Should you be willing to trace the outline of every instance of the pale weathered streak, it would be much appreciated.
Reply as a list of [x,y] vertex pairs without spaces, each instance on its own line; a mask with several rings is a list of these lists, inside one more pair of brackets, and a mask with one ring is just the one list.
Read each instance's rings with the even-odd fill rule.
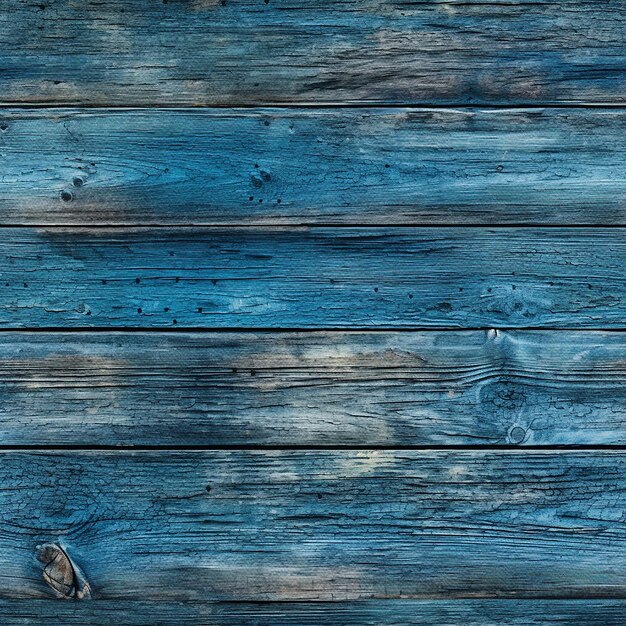
[[545,445],[626,444],[626,334],[609,332],[493,331],[461,332],[432,331],[411,333],[323,332],[299,333],[246,332],[236,333],[0,333],[0,441],[13,445],[266,445],[381,446],[484,444]]
[[0,53],[3,65],[1,98],[4,102],[67,103],[101,105],[222,105],[309,102],[455,103],[626,102],[625,18],[623,1],[599,3],[593,0],[511,0],[462,0],[415,2],[391,0],[105,0],[4,0],[0,21]]
[[626,242],[622,229],[354,228],[170,228],[152,229],[6,228],[0,256],[0,327],[86,327],[95,326],[150,327],[324,328],[343,327],[537,327],[623,328],[626,324],[625,288]]
[[471,452],[317,451],[305,452],[3,452],[0,458],[0,534],[4,543],[0,555],[0,598],[54,598],[35,557],[36,546],[49,542],[61,543],[86,574],[94,600],[171,601],[347,600],[368,598],[447,599],[456,597],[567,598],[625,598],[626,570],[624,511],[626,504],[626,454],[619,452]]
[[159,111],[6,110],[0,116],[0,223],[61,225],[156,224],[294,224],[317,223],[358,224],[482,223],[495,224],[626,224],[626,113],[621,110],[516,109],[512,110],[343,109],[283,110],[266,108],[253,110]]

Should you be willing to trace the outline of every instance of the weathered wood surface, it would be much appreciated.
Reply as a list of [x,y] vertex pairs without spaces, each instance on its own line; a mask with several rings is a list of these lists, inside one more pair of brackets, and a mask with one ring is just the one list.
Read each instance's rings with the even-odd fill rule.
[[329,446],[396,446],[496,444],[529,445],[626,445],[626,334],[609,332],[493,331],[470,332],[356,333],[321,332],[301,333],[0,333],[0,441],[6,445],[94,445],[209,446],[218,445]]
[[101,600],[79,603],[42,600],[0,600],[0,611],[4,626],[31,626],[36,623],[73,624],[84,626],[100,626],[111,621],[119,626],[383,626],[432,626],[439,623],[448,626],[594,626],[623,626],[626,604],[625,600],[520,600],[498,599],[483,600],[471,599],[437,600],[366,600],[349,602],[221,603],[177,602],[156,602]]
[[300,110],[260,109],[252,111],[145,111],[9,110],[0,114],[0,156],[2,167],[0,191],[0,224],[92,225],[115,224],[355,224],[486,223],[515,224],[626,224],[626,113],[620,109],[562,109],[470,110],[352,109]]
[[4,452],[1,457],[0,526],[3,542],[0,560],[1,598],[59,598],[59,586],[46,584],[56,567],[38,546],[58,546],[84,580],[62,588],[70,594],[88,584],[91,599],[147,601],[314,601],[377,598],[451,599],[456,597],[567,598],[625,599],[626,593],[626,531],[623,520],[626,497],[626,454],[619,452],[477,452],[319,451],[305,452]]
[[205,228],[147,229],[9,228],[2,231],[4,239],[0,255],[0,326],[5,327],[77,327],[81,326],[158,327],[367,327],[488,327],[496,325],[516,327],[624,327],[626,320],[624,269],[626,262],[626,240],[622,229],[599,229],[311,228]]
[[600,11],[594,0],[511,0],[460,0],[407,3],[393,0],[167,0],[158,3],[141,0],[88,0],[79,3],[69,0],[5,0],[0,25],[0,50],[2,61],[3,102],[68,103],[99,105],[222,105],[307,102],[457,103],[626,102],[626,63],[624,2],[603,2]]

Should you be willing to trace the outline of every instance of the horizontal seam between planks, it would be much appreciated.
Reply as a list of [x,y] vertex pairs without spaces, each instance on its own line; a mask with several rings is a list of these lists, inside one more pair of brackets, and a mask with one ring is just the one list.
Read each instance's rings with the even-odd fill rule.
[[162,444],[145,445],[85,444],[34,444],[30,445],[6,444],[0,446],[0,451],[91,451],[135,451],[139,452],[160,451],[265,451],[366,451],[371,450],[394,451],[487,451],[516,453],[535,452],[562,452],[607,451],[626,452],[626,444],[558,444],[536,445],[497,444],[401,445],[382,444],[342,445],[255,444],[216,444],[208,445]]
[[480,332],[492,330],[507,332],[525,332],[540,331],[593,333],[597,332],[608,333],[626,333],[626,327],[562,327],[540,326],[493,326],[464,327],[460,326],[421,326],[403,327],[383,326],[369,327],[365,326],[329,327],[320,326],[298,327],[263,327],[245,326],[241,327],[181,326],[154,326],[150,327],[136,326],[66,326],[12,327],[0,328],[0,333],[99,333],[114,332],[123,334],[144,333],[156,334],[160,333],[177,334],[206,333],[249,333],[265,333],[270,334],[291,333],[387,333],[464,332]]
[[0,229],[41,229],[78,230],[82,232],[90,230],[125,230],[129,229],[182,230],[201,228],[215,230],[243,230],[247,231],[276,229],[282,231],[301,228],[318,229],[383,229],[415,230],[424,229],[475,229],[500,230],[513,229],[538,231],[544,229],[626,229],[626,224],[580,223],[551,223],[543,224],[518,222],[512,223],[503,222],[499,223],[444,223],[430,222],[424,223],[350,222],[328,222],[282,221],[284,222],[232,223],[208,223],[199,222],[179,223],[154,223],[136,222],[121,224],[84,224],[34,223],[0,224]]
[[481,604],[485,602],[507,604],[522,602],[530,603],[534,601],[539,601],[549,603],[561,604],[565,602],[582,604],[590,600],[607,601],[622,604],[626,599],[614,595],[572,596],[536,595],[522,597],[516,596],[501,596],[479,597],[453,593],[444,597],[440,595],[413,597],[369,597],[353,599],[327,600],[311,600],[291,599],[269,600],[257,599],[253,600],[221,599],[206,601],[189,600],[185,603],[190,605],[199,604],[203,605],[264,605],[298,605],[309,604],[330,606],[345,604],[357,604],[363,606],[386,602],[397,604],[405,603],[410,604],[429,603],[434,601],[442,603],[451,602],[465,603],[471,601]]
[[370,597],[357,599],[339,600],[219,600],[205,602],[199,601],[189,601],[184,604],[191,605],[235,607],[239,606],[257,606],[267,608],[274,605],[277,609],[282,605],[301,605],[305,604],[321,608],[344,605],[356,605],[363,606],[386,603],[413,605],[419,611],[419,603],[437,603],[443,606],[455,603],[461,604],[474,602],[478,604],[490,603],[497,604],[515,604],[524,602],[529,603],[536,602],[573,605],[591,602],[617,604],[626,606],[626,596],[611,594],[602,594],[580,595],[573,597],[569,595],[553,595],[501,596],[495,595],[487,596],[465,595],[461,593],[447,593],[443,596],[434,594],[416,597]]
[[266,108],[283,109],[358,109],[383,108],[396,109],[400,108],[415,109],[536,109],[626,109],[626,99],[622,102],[534,102],[530,103],[510,101],[497,103],[463,102],[435,103],[431,102],[390,102],[382,101],[360,102],[296,102],[292,103],[276,102],[243,103],[194,105],[132,104],[126,105],[104,104],[95,104],[67,101],[56,101],[48,103],[26,102],[0,102],[0,109],[16,109],[20,108],[32,110],[61,109],[66,108],[90,110],[117,110],[121,111],[138,110],[189,111],[194,112],[213,109],[222,111],[237,110],[250,110]]

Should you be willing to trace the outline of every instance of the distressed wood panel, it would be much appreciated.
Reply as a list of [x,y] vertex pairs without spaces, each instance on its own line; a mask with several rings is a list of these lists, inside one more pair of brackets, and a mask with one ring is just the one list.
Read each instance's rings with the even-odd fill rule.
[[481,327],[497,325],[516,327],[623,327],[626,322],[623,269],[626,263],[626,240],[621,229],[528,229],[384,228],[151,229],[8,229],[3,230],[4,241],[0,255],[0,325],[4,327],[75,327],[79,326],[202,327],[427,327],[438,326]]
[[606,332],[496,331],[462,332],[436,331],[408,333],[322,332],[300,333],[0,333],[0,440],[6,445],[188,445],[375,446],[504,444],[521,445],[574,445],[626,444],[626,334]]
[[5,599],[73,596],[78,589],[93,600],[190,601],[348,600],[370,598],[444,599],[453,597],[570,598],[623,599],[626,594],[626,532],[622,523],[626,498],[626,454],[619,452],[404,452],[363,450],[352,452],[323,451],[305,452],[4,452],[1,465],[0,528],[4,548],[0,553],[1,597]]
[[260,109],[252,111],[75,111],[6,111],[0,115],[2,179],[0,190],[0,223],[61,225],[122,224],[299,224],[308,223],[409,224],[431,223],[626,224],[626,112],[613,109],[438,110],[384,109],[347,109],[301,110]]
[[109,620],[120,626],[266,626],[370,626],[432,626],[439,623],[448,626],[549,626],[623,626],[626,600],[477,600],[457,599],[453,600],[371,600],[348,602],[223,603],[118,601],[114,600],[94,600],[88,603],[52,602],[45,600],[0,600],[0,610],[5,626],[30,626],[34,623],[47,622],[85,626],[99,626]]
[[143,0],[99,0],[75,1],[7,0],[0,18],[0,50],[3,61],[3,101],[11,103],[69,103],[99,105],[219,105],[306,102],[465,103],[626,101],[626,57],[623,1],[604,3],[600,12],[594,0],[554,0],[540,1],[458,0],[409,3],[391,0],[175,0],[147,3]]

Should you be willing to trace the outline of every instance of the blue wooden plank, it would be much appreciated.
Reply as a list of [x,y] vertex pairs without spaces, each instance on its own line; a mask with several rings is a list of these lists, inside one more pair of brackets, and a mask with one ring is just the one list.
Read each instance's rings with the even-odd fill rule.
[[335,626],[432,626],[439,623],[448,626],[579,626],[623,626],[626,600],[469,600],[465,599],[445,600],[374,600],[347,602],[224,603],[180,602],[159,602],[100,600],[80,603],[39,600],[0,600],[0,612],[5,626],[31,626],[36,623],[50,623],[67,625],[96,626],[111,622],[121,626],[195,626],[209,624],[213,626]]
[[202,0],[150,2],[143,0],[86,0],[78,11],[72,1],[4,0],[4,18],[0,23],[0,52],[3,62],[1,99],[6,102],[67,103],[102,105],[189,105],[314,102],[457,103],[626,102],[626,49],[624,45],[624,2],[603,2],[601,12],[594,0],[509,0],[454,0],[410,3],[393,0],[226,0]]
[[[626,535],[622,519],[626,497],[626,455],[622,452],[407,452],[365,451],[266,452],[4,452],[1,456],[0,526],[3,530],[3,548],[0,553],[1,599],[63,598],[88,585],[90,600],[162,602],[265,601],[336,601],[362,599],[539,598],[624,599],[626,592]],[[61,548],[64,556],[54,559]]]
[[415,446],[491,444],[525,446],[626,444],[626,334],[618,332],[486,331],[430,331],[408,333],[364,332],[116,333],[0,333],[0,441],[5,445],[67,445],[234,446]]
[[11,110],[2,112],[2,184],[0,188],[0,224],[92,225],[201,224],[427,224],[626,224],[626,113],[620,109],[530,109],[500,110],[368,109],[159,111]]
[[335,327],[546,327],[619,328],[626,326],[623,271],[626,260],[626,242],[621,229],[567,229],[345,228],[105,229],[3,229],[4,242],[0,256],[0,326],[5,327],[238,327],[328,328]]

